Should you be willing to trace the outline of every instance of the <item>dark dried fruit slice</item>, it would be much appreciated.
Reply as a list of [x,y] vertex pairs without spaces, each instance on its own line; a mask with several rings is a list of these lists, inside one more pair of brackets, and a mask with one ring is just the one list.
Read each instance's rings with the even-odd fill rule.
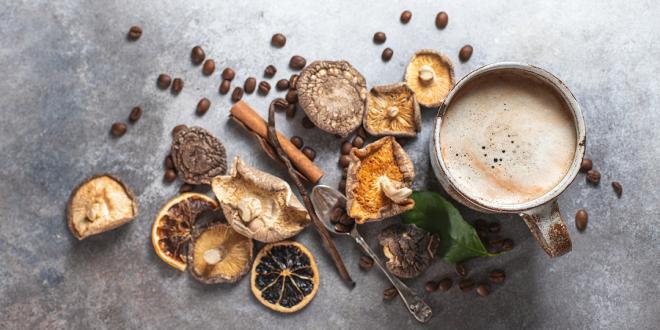
[[305,307],[315,297],[319,284],[319,276],[317,266],[313,256],[305,246],[296,242],[282,242],[265,245],[255,259],[251,274],[251,289],[256,298],[267,307],[278,312],[287,313],[295,312]]
[[171,148],[171,154],[173,158],[175,166],[180,176],[186,183],[193,184],[210,184],[212,178],[226,173],[226,152],[222,143],[205,129],[198,127],[190,127],[179,131],[173,138],[173,142]]
[[207,227],[192,239],[188,253],[188,260],[191,273],[193,277],[202,282],[207,284],[226,283],[234,283],[243,277],[250,269],[253,253],[253,244],[251,239],[243,236],[225,224],[218,223]]
[[412,278],[420,275],[430,264],[434,257],[437,248],[439,244],[437,237],[413,225],[406,225],[396,224],[385,228],[378,236],[379,242],[383,249],[384,255],[389,259],[386,263],[387,268],[396,276],[403,278]]

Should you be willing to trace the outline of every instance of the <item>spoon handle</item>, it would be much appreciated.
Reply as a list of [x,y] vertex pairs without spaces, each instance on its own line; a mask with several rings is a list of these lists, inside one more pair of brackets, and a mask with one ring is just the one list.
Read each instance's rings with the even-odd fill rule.
[[351,233],[351,235],[367,254],[373,259],[375,263],[381,270],[396,289],[405,305],[411,314],[421,323],[426,323],[432,316],[432,310],[427,303],[404,283],[388,271],[381,262],[378,256],[374,253],[366,242],[359,233],[355,227]]

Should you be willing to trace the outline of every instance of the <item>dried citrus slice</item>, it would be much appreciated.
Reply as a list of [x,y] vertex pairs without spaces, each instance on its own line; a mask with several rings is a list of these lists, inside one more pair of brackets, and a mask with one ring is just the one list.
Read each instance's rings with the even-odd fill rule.
[[251,274],[251,288],[254,295],[262,304],[271,309],[283,313],[292,313],[304,308],[314,297],[317,291],[319,283],[319,276],[316,263],[312,255],[306,247],[296,242],[281,242],[266,245],[259,253],[255,259]]
[[160,258],[171,266],[181,271],[186,270],[186,255],[187,245],[191,238],[191,231],[195,223],[196,219],[201,213],[215,209],[219,206],[215,200],[205,195],[197,193],[185,193],[170,200],[159,212],[153,224],[152,231],[152,243],[157,254]]

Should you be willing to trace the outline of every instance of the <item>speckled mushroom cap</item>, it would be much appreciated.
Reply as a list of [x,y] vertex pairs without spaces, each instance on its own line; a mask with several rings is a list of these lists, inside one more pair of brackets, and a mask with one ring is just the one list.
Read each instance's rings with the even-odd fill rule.
[[391,135],[397,137],[415,137],[417,132],[421,131],[421,117],[420,108],[413,91],[404,83],[398,83],[389,85],[373,86],[367,98],[367,106],[364,117],[363,124],[366,131],[373,136],[384,136]]
[[405,278],[411,278],[419,276],[431,263],[436,253],[439,242],[437,237],[413,225],[394,224],[384,229],[378,236],[379,243],[383,248],[383,252],[387,259],[386,266],[391,273],[398,277]]
[[406,69],[404,80],[407,85],[414,91],[416,98],[420,105],[431,108],[440,106],[454,85],[454,70],[450,59],[435,50],[423,49],[416,52],[411,59]]
[[315,61],[305,68],[301,73],[297,83],[297,89],[299,104],[309,119],[319,128],[330,133],[345,137],[355,130],[362,122],[367,94],[366,82],[363,76],[346,61]]

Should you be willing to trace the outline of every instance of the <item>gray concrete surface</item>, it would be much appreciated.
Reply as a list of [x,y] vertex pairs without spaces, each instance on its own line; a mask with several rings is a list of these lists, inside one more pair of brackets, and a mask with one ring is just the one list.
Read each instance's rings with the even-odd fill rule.
[[[529,62],[554,72],[570,86],[583,107],[588,129],[588,155],[604,175],[600,188],[587,187],[582,174],[559,200],[573,238],[574,252],[553,261],[546,257],[516,216],[485,216],[502,222],[504,236],[515,239],[516,249],[500,257],[468,261],[471,277],[482,281],[487,271],[499,266],[507,271],[507,281],[485,299],[458,290],[426,296],[436,313],[427,328],[546,328],[651,329],[660,327],[659,233],[660,89],[660,5],[654,1],[307,1],[151,1],[8,1],[0,9],[0,235],[0,328],[135,329],[198,328],[245,329],[349,329],[419,328],[399,301],[382,302],[382,291],[389,285],[377,271],[361,272],[357,264],[360,253],[351,241],[337,237],[336,242],[357,285],[352,291],[342,284],[311,228],[298,237],[313,250],[320,264],[321,284],[317,297],[305,310],[293,315],[274,314],[258,304],[250,292],[248,279],[234,285],[205,286],[163,264],[152,250],[149,237],[153,217],[166,200],[176,194],[179,185],[162,183],[162,160],[168,151],[172,126],[181,123],[206,127],[223,140],[231,158],[238,154],[252,164],[284,177],[284,170],[267,158],[249,137],[227,120],[230,98],[218,95],[219,73],[206,78],[188,61],[190,48],[200,43],[220,68],[235,67],[240,84],[249,75],[260,77],[265,65],[274,64],[280,69],[271,83],[292,73],[285,65],[292,54],[302,54],[308,59],[347,59],[365,75],[369,86],[399,81],[409,56],[418,48],[436,48],[455,60],[457,78],[484,64],[506,60]],[[65,226],[65,205],[73,187],[85,178],[99,172],[115,173],[135,190],[140,204],[140,215],[132,224],[78,243]],[[300,112],[294,121],[278,117],[278,126],[289,135],[299,134],[318,151],[318,162],[327,173],[322,183],[336,185],[340,172],[336,165],[339,139],[300,127]],[[433,112],[427,111],[421,136],[405,145],[418,170],[417,189],[440,189],[431,173],[426,149]],[[125,120],[134,105],[143,106],[144,116],[122,139],[112,139],[108,133],[112,121]],[[177,98],[155,88],[155,79],[161,71],[185,78],[185,89]],[[425,281],[453,274],[451,265],[438,260],[419,279],[407,282],[420,291]],[[591,220],[585,233],[575,231],[572,218],[577,208],[588,208]],[[212,108],[202,119],[194,116],[194,107],[201,96],[212,100]],[[457,52],[464,43],[474,44],[475,54],[468,63],[458,63]],[[434,27],[434,15],[442,9],[450,14],[449,26],[441,32]],[[281,31],[289,38],[285,49],[270,48],[270,35]],[[139,42],[126,42],[125,33],[135,23],[145,30]],[[248,96],[247,100],[264,115],[270,97]],[[618,201],[609,186],[612,180],[622,181],[625,195]],[[383,223],[364,226],[371,245]],[[394,48],[394,58],[387,64],[379,59],[384,46]],[[386,46],[371,43],[374,31],[387,32]],[[400,24],[397,17],[406,8],[414,13],[409,25]],[[461,208],[468,220],[483,216]]]

